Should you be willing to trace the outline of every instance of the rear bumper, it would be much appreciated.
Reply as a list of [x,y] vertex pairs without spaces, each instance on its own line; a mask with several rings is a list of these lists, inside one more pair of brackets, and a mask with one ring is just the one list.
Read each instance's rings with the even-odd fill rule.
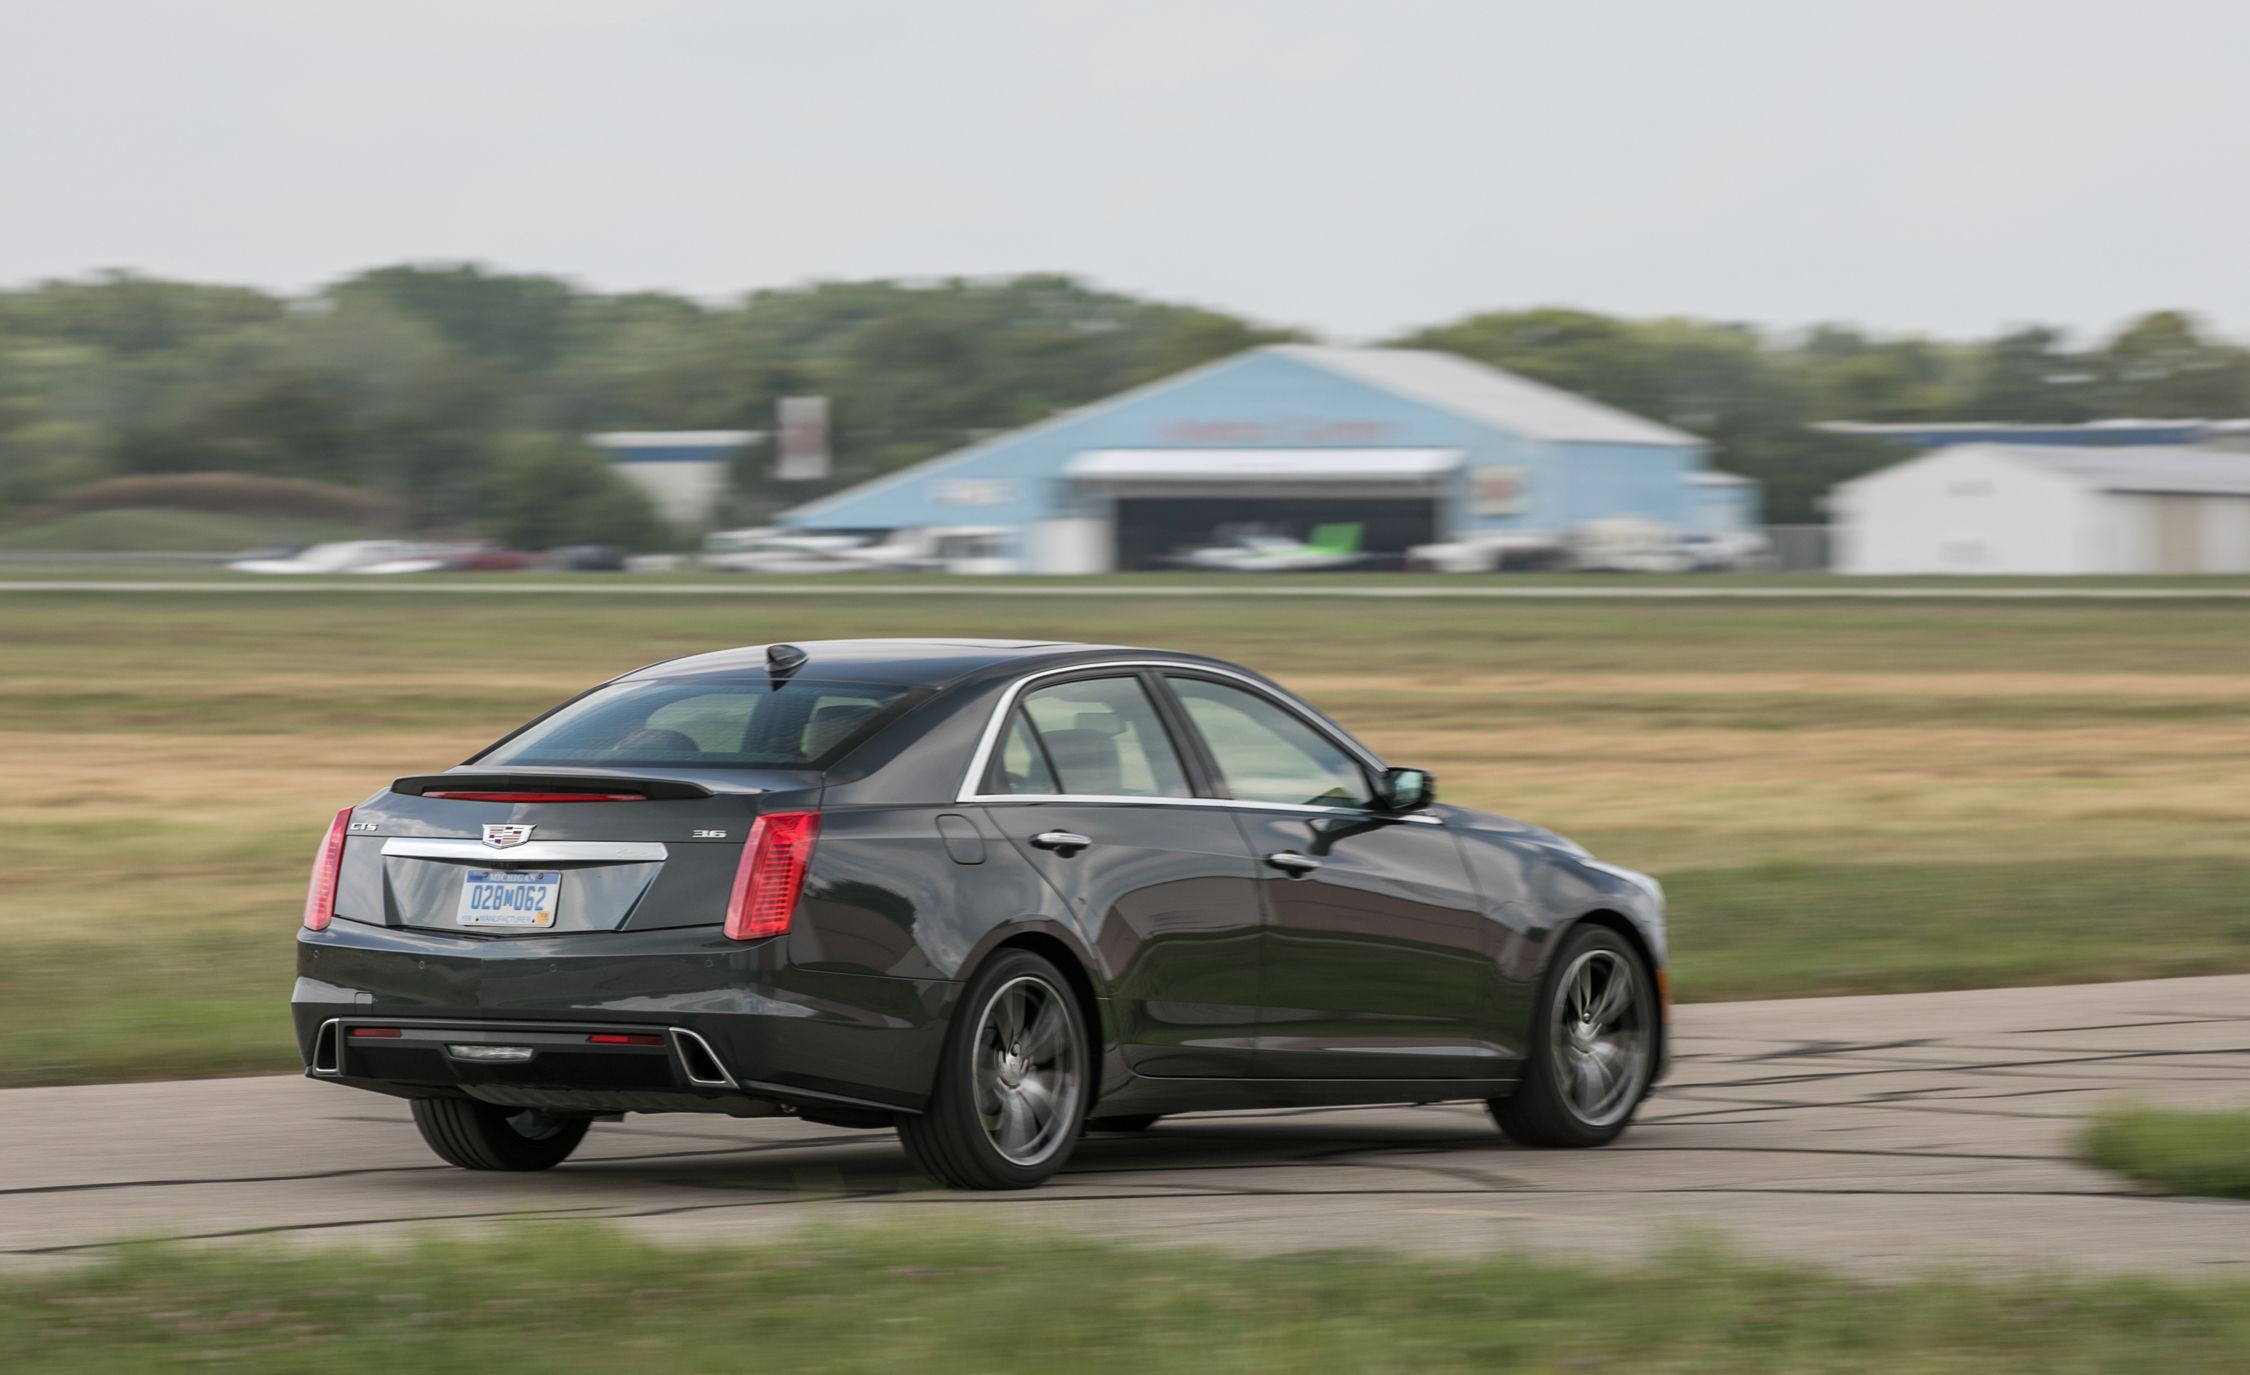
[[[292,1012],[301,1056],[311,1076],[403,1096],[469,1095],[530,1101],[541,1094],[577,1095],[550,1105],[598,1111],[769,1111],[774,1104],[920,1110],[930,1089],[956,984],[801,969],[787,963],[786,937],[755,943],[732,942],[714,927],[493,938],[377,926],[340,919],[327,932],[301,932]],[[530,1051],[528,1059],[486,1059],[458,1047],[500,1044]],[[657,1046],[590,1043],[594,1033],[660,1036]],[[351,1035],[369,1029],[398,1031],[398,1036]]]

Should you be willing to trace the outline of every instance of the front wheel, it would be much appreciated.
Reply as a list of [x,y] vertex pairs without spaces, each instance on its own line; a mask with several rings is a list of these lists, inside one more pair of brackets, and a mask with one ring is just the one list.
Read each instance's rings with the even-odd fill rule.
[[1059,1170],[1078,1137],[1087,1100],[1091,1066],[1087,1032],[1068,984],[1052,964],[1029,951],[1010,950],[985,966],[969,984],[949,1030],[933,1093],[923,1114],[900,1119],[899,1136],[915,1163],[938,1182],[955,1189],[995,1190],[1032,1188]]
[[1488,1100],[1488,1109],[1505,1135],[1522,1144],[1535,1147],[1588,1147],[1608,1144],[1623,1132],[1650,1085],[1660,1013],[1651,974],[1637,952],[1620,934],[1601,926],[1581,926],[1564,939],[1541,990],[1538,1014],[1522,1079],[1512,1097]]
[[424,1142],[441,1158],[453,1165],[474,1170],[529,1171],[548,1169],[566,1160],[584,1138],[590,1124],[584,1118],[557,1118],[536,1110],[508,1108],[468,1098],[429,1098],[412,1100],[412,1116]]

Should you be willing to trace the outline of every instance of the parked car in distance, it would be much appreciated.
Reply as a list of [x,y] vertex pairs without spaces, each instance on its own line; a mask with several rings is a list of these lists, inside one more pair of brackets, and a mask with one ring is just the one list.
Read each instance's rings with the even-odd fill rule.
[[723,650],[640,668],[565,702],[450,770],[402,777],[336,815],[318,851],[299,935],[294,1028],[311,1077],[408,1099],[425,1140],[441,1158],[469,1169],[536,1170],[562,1162],[596,1121],[629,1111],[788,1115],[831,1126],[895,1130],[920,1169],[953,1188],[1027,1188],[1060,1169],[1082,1131],[1131,1131],[1191,1110],[1481,1100],[1507,1135],[1530,1146],[1598,1146],[1618,1137],[1667,1061],[1666,933],[1661,888],[1535,825],[1437,801],[1430,772],[1390,765],[1318,712],[1258,673],[1198,654],[1053,642],[846,640]]
[[278,556],[262,554],[229,562],[226,566],[233,571],[277,575],[306,575],[350,572],[418,556],[423,546],[408,541],[376,540],[335,542],[320,544]]
[[362,575],[390,575],[435,572],[493,572],[520,571],[537,566],[538,556],[528,552],[506,548],[487,541],[468,540],[431,542],[412,546],[410,551],[390,560],[357,566],[347,571]]
[[1769,570],[1775,565],[1775,553],[1771,539],[1760,530],[1739,530],[1685,535],[1680,542],[1691,572],[1740,572]]
[[1569,566],[1578,572],[1681,573],[1691,571],[1692,563],[1673,528],[1659,522],[1628,516],[1595,518],[1580,525],[1571,532]]
[[1543,571],[1563,566],[1568,556],[1568,538],[1559,532],[1536,530],[1473,531],[1457,539],[1410,547],[1404,560],[1407,571],[1458,573],[1509,571]]
[[769,527],[717,532],[706,537],[701,558],[703,565],[717,571],[784,574],[934,571],[979,575],[1005,574],[1022,571],[1013,550],[1014,533],[998,526],[916,526],[881,532],[828,532]]
[[542,560],[544,567],[559,571],[624,572],[627,568],[626,554],[622,549],[607,545],[574,545],[554,548],[547,551]]

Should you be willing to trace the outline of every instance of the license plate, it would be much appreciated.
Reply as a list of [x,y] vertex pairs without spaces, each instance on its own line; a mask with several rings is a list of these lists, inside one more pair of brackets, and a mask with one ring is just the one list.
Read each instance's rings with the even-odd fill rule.
[[544,928],[553,926],[562,874],[558,871],[523,871],[472,869],[466,873],[456,918],[460,925]]

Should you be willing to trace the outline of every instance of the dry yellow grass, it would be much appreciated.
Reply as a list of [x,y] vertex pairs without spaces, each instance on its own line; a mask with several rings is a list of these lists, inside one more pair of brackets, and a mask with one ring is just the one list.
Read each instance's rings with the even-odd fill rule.
[[1477,695],[1499,701],[1515,695],[1720,695],[1763,694],[1888,696],[1906,698],[2003,698],[2013,696],[2124,697],[2243,703],[2250,688],[2250,676],[2235,674],[2155,674],[2028,672],[1798,672],[1681,673],[1656,671],[1627,673],[1477,673],[1473,675],[1289,674],[1288,685],[1302,695],[1347,701],[1369,693],[1422,692]]
[[[1380,682],[1380,691],[1441,698],[1453,725],[1362,728],[1369,743],[1387,756],[1436,768],[1448,799],[1523,817],[1604,846],[1620,859],[1655,869],[1728,867],[1779,860],[1937,861],[2141,854],[2237,854],[2250,818],[2250,719],[2163,721],[2025,731],[1996,726],[1795,728],[1784,733],[1585,718],[1565,709],[1533,730],[1479,726],[1491,706],[1558,683],[1529,676],[1474,686]],[[168,904],[225,905],[245,882],[262,891],[286,890],[295,868],[274,875],[266,859],[275,843],[309,849],[327,815],[399,774],[447,766],[485,743],[498,727],[481,722],[445,729],[197,733],[140,731],[69,734],[0,731],[13,788],[0,802],[0,828],[14,881],[0,894],[0,926],[34,918],[45,931],[103,921],[161,888]],[[1712,692],[1771,687],[1755,675],[1696,675],[1682,679],[1574,680],[1582,703],[1613,693]],[[137,837],[135,866],[55,918],[54,892],[84,873],[89,853],[123,834]],[[1878,675],[1825,675],[1800,685],[1805,692],[1923,691],[1925,681]],[[2017,673],[2004,686],[2037,697],[2083,695],[2087,681]],[[542,701],[542,684],[483,675],[447,683]],[[1372,681],[1328,678],[1307,685],[1310,694],[1348,702]],[[2097,695],[2130,695],[2183,685],[2109,676]],[[2217,676],[2194,686],[2214,699],[2241,700],[2250,682]],[[265,682],[264,691],[293,692],[299,684]],[[1986,697],[2004,685],[1988,675]]]
[[1526,736],[1482,736],[1458,730],[1370,731],[1370,743],[1390,757],[1431,763],[1449,797],[1587,835],[1631,837],[1642,863],[1705,866],[1783,858],[1834,859],[1840,845],[1855,858],[1971,859],[2002,854],[2018,858],[2086,854],[2237,853],[2250,822],[2250,725],[2194,722],[2026,732],[1991,729],[1795,729],[1779,740],[1768,732],[1678,729],[1553,729]]
[[0,890],[0,930],[45,937],[112,937],[121,918],[268,927],[280,938],[290,929],[312,849],[332,812],[358,801],[393,776],[452,763],[481,742],[452,733],[357,733],[327,741],[301,737],[133,733],[66,735],[0,732],[0,757],[7,760],[10,786],[0,798],[0,859],[10,879]]

